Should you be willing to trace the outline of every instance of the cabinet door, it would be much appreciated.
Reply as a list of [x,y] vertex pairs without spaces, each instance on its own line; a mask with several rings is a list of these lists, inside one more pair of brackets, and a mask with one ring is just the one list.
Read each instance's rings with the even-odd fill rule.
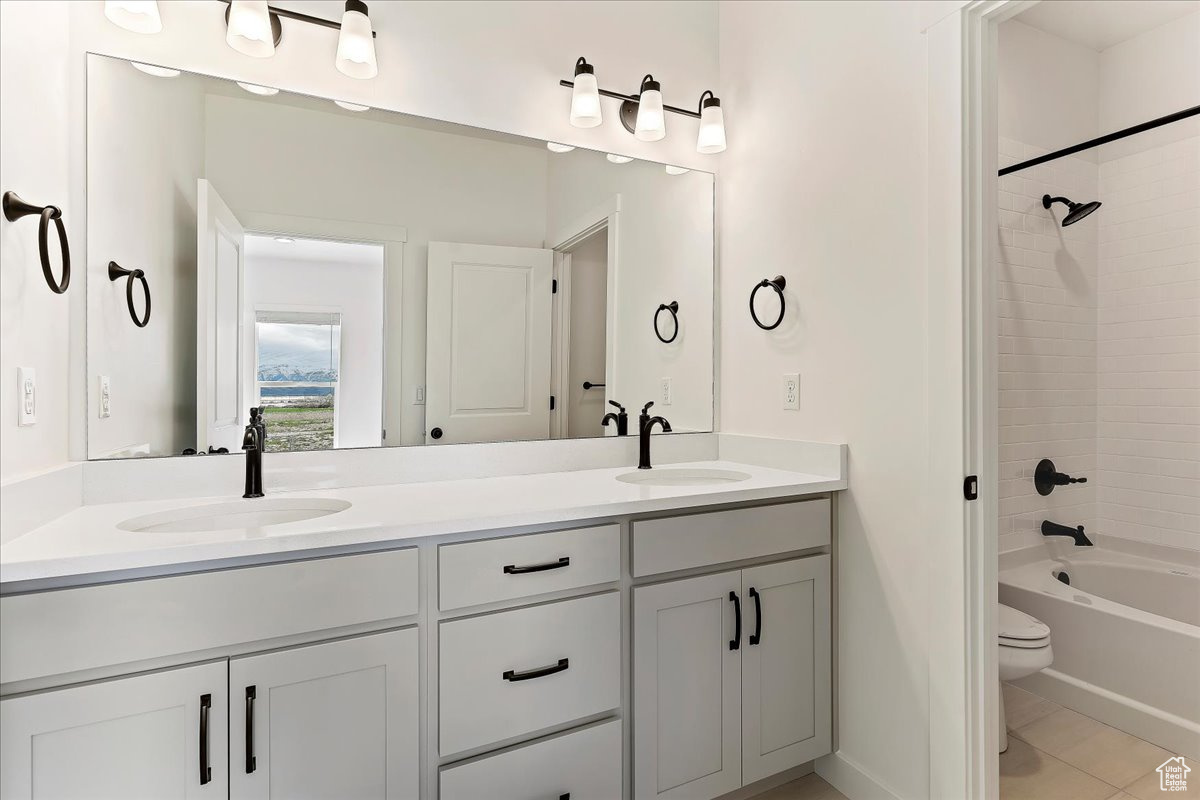
[[235,659],[230,661],[230,794],[235,799],[308,798],[397,800],[418,797],[418,646],[416,629],[406,629]]
[[7,800],[44,800],[74,798],[125,800],[182,800],[226,798],[228,793],[227,752],[227,664],[223,661],[0,701],[0,795]]
[[831,681],[829,556],[823,555],[747,569],[742,572],[743,612],[746,623],[746,643],[742,652],[742,774],[745,785],[831,752]]
[[720,796],[741,786],[740,724],[741,648],[745,648],[745,635],[735,642],[735,598],[740,597],[740,572],[731,572],[641,587],[633,590],[633,644],[634,798],[687,798],[695,800]]

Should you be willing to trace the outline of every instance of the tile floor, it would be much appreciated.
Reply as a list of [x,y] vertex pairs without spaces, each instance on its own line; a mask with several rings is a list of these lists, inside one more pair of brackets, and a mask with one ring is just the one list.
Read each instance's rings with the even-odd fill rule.
[[1009,734],[1009,750],[1000,756],[1000,794],[1002,800],[1154,800],[1200,798],[1200,780],[1191,782],[1187,792],[1164,793],[1160,789],[1156,768],[1173,755],[1163,749],[1014,686],[1004,683],[1003,688]]
[[756,796],[751,800],[849,800],[845,796],[826,782],[817,773],[811,773],[798,779]]

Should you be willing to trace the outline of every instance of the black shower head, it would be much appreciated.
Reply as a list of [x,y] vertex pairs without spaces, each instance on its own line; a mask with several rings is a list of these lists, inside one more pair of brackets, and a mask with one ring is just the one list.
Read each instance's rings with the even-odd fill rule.
[[1092,213],[1103,204],[1099,201],[1094,201],[1086,203],[1075,203],[1064,197],[1052,197],[1048,193],[1042,197],[1043,208],[1049,209],[1053,203],[1060,202],[1068,206],[1069,211],[1060,224],[1064,227],[1075,223]]

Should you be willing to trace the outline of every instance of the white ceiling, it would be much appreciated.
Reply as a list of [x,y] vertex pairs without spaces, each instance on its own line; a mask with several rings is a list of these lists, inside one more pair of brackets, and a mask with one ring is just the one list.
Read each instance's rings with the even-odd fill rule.
[[255,258],[328,264],[332,266],[374,266],[383,264],[383,250],[380,245],[326,240],[295,238],[291,241],[280,241],[271,235],[248,234],[245,241],[245,253],[247,258]]
[[1097,51],[1101,51],[1191,13],[1200,11],[1200,0],[1044,0],[1016,17],[1021,22],[1050,34],[1087,47]]

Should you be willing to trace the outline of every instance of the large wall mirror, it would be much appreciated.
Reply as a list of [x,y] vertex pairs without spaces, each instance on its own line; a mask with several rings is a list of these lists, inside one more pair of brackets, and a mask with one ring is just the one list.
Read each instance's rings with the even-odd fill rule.
[[89,54],[87,75],[88,449],[90,459],[239,451],[249,407],[264,407],[270,451],[616,436],[616,424],[601,425],[613,402],[627,407],[634,436],[638,410],[650,400],[677,432],[710,432],[713,421],[714,176],[535,140]]

